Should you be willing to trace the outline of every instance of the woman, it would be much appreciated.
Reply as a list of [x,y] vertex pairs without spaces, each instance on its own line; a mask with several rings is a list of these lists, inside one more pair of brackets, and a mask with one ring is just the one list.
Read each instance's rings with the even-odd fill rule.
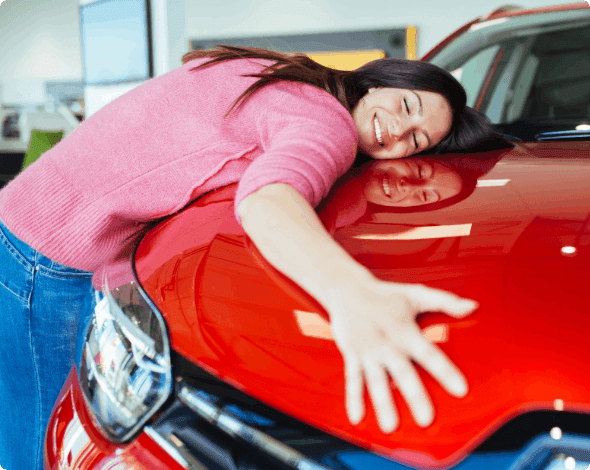
[[[239,181],[235,208],[244,229],[271,263],[321,302],[330,315],[335,338],[345,360],[347,383],[347,408],[351,421],[358,424],[363,415],[362,391],[366,379],[383,430],[390,433],[398,423],[387,383],[388,372],[396,380],[420,425],[430,424],[434,412],[409,360],[420,362],[450,392],[460,397],[467,391],[464,378],[439,350],[424,341],[412,319],[423,310],[440,310],[459,317],[473,311],[475,303],[429,288],[380,282],[347,255],[324,230],[313,209],[328,192],[335,181],[352,165],[358,148],[372,158],[400,158],[423,150],[465,149],[486,141],[492,134],[486,120],[465,106],[465,92],[449,74],[428,64],[390,59],[374,62],[350,74],[323,67],[303,56],[292,56],[260,50],[223,47],[215,51],[191,52],[184,57],[185,65],[140,86],[107,105],[0,191],[0,301],[4,322],[0,338],[1,365],[0,370],[0,464],[7,468],[42,468],[42,441],[46,420],[71,365],[78,319],[92,310],[90,275],[97,289],[106,277],[113,288],[132,279],[129,260],[134,237],[148,222],[174,212],[207,191]],[[27,428],[7,429],[14,422],[30,422]]]

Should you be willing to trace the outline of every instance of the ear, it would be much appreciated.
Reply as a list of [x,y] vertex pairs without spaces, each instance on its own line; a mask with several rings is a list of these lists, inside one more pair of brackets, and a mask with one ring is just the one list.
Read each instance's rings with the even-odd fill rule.
[[374,86],[373,88],[369,88],[368,91],[368,93],[372,93],[376,91],[376,89]]

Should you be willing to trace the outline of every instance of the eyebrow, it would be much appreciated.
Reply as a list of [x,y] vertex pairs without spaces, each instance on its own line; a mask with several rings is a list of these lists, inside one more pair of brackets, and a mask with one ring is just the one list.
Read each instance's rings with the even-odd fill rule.
[[[430,166],[432,170],[430,178],[431,180],[434,176],[436,171],[435,166],[433,163],[426,160],[422,160],[423,164],[425,164],[430,165]],[[442,199],[441,196],[440,192],[436,188],[432,190],[437,196],[439,198],[435,201],[433,203],[440,201]]]
[[[420,96],[417,92],[412,90],[417,97],[419,102],[419,109],[418,111],[419,115],[422,115],[423,111],[423,106],[422,101]],[[431,147],[432,145],[431,139],[430,138],[428,134],[424,129],[423,132],[427,139],[428,143],[428,147]]]

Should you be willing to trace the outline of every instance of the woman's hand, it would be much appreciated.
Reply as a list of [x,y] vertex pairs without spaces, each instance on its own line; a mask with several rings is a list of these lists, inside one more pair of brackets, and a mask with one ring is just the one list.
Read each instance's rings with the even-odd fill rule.
[[476,302],[459,298],[453,294],[419,285],[394,284],[375,279],[355,288],[349,286],[344,290],[334,289],[329,308],[332,331],[336,342],[344,358],[346,383],[346,408],[351,423],[358,424],[364,416],[364,384],[366,383],[381,430],[386,433],[392,432],[398,425],[399,421],[390,388],[389,375],[393,380],[407,403],[416,422],[421,426],[428,426],[434,418],[433,406],[411,361],[418,363],[436,379],[450,394],[460,397],[467,393],[467,384],[464,377],[443,352],[422,335],[415,319],[418,314],[428,311],[443,311],[456,318],[464,317],[476,308]]
[[415,361],[431,374],[453,395],[463,396],[467,390],[465,378],[440,350],[423,337],[415,321],[417,314],[428,311],[443,311],[455,317],[462,317],[476,308],[475,302],[462,299],[452,294],[418,285],[398,284],[378,280],[368,270],[353,259],[327,232],[311,206],[300,193],[289,185],[276,183],[264,187],[244,198],[238,206],[238,212],[245,230],[265,258],[277,269],[290,278],[322,304],[330,315],[332,331],[345,363],[347,410],[351,423],[359,423],[364,415],[363,392],[366,381],[383,432],[391,432],[397,427],[398,419],[391,396],[388,374],[392,377],[408,404],[416,421],[423,426],[430,424],[433,418],[432,405],[411,362]]

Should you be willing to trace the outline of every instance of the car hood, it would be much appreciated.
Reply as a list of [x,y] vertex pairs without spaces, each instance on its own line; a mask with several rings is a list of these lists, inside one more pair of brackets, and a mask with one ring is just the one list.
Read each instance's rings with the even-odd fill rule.
[[590,413],[590,379],[587,370],[589,326],[586,292],[589,286],[590,237],[590,143],[526,143],[506,152],[466,200],[436,211],[399,214],[363,202],[355,179],[346,180],[321,208],[321,218],[340,244],[379,278],[396,282],[419,283],[448,290],[480,302],[480,309],[460,321],[436,312],[419,316],[421,330],[447,354],[466,375],[471,390],[462,400],[449,396],[424,370],[418,370],[437,410],[434,423],[424,430],[416,425],[397,390],[393,390],[401,421],[398,430],[388,435],[381,433],[370,405],[361,425],[350,426],[345,413],[343,361],[333,341],[325,311],[296,285],[272,268],[262,257],[235,220],[233,203],[235,184],[207,195],[151,230],[138,246],[134,261],[138,280],[165,318],[174,351],[241,390],[290,415],[340,437],[412,466],[445,467],[457,462],[509,419],[526,411],[545,409]]

